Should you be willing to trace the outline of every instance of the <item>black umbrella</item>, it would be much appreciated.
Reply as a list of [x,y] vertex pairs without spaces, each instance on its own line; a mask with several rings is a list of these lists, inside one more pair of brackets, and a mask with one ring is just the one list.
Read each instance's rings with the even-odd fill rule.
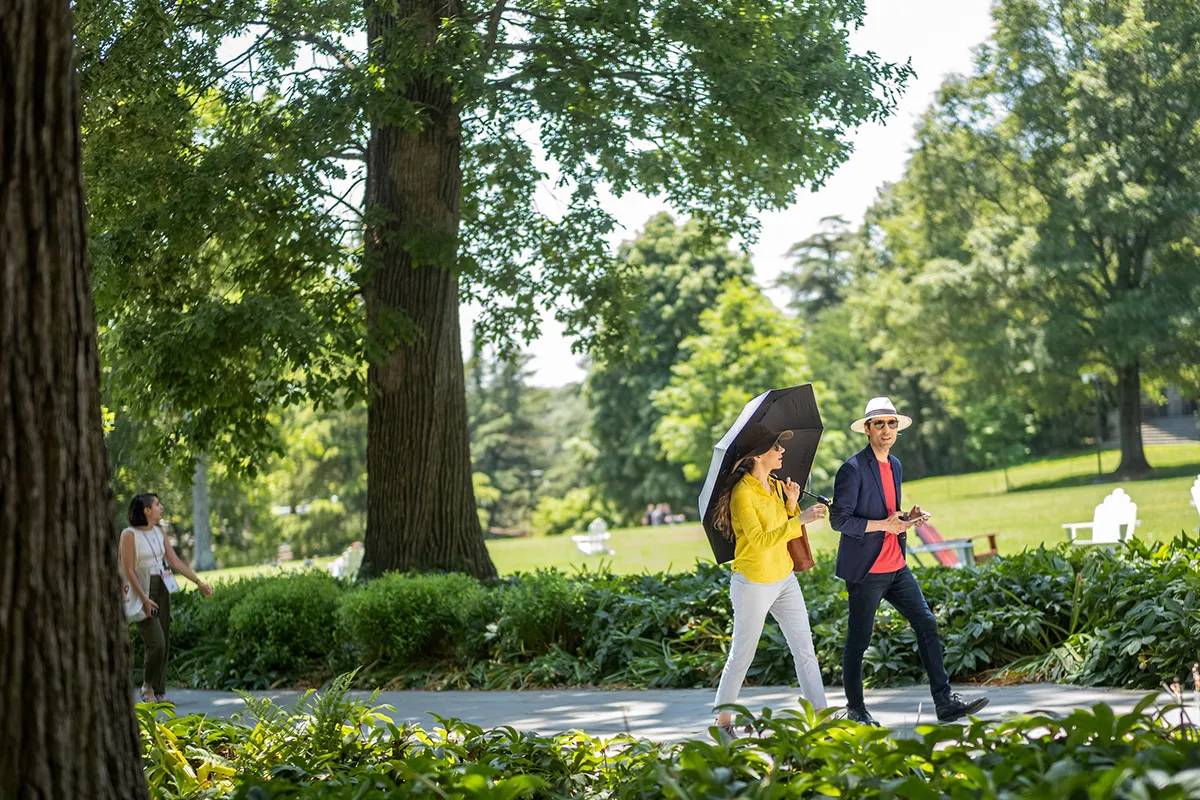
[[[774,473],[781,478],[789,478],[804,487],[807,483],[823,428],[811,383],[799,386],[771,390],[756,397],[746,404],[737,420],[716,445],[709,472],[699,499],[699,514],[717,562],[722,563],[732,560],[735,547],[713,523],[716,500],[724,490],[737,460],[754,442],[745,441],[744,433],[757,422],[776,432],[791,431],[794,437],[786,443],[782,466]],[[809,494],[827,505],[825,498]]]

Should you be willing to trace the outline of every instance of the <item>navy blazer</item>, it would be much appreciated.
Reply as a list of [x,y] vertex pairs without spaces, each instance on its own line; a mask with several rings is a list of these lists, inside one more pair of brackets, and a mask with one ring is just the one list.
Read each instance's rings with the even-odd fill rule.
[[[830,516],[830,525],[841,534],[836,564],[836,575],[849,583],[862,582],[881,553],[886,533],[881,531],[866,532],[868,521],[886,519],[889,515],[883,493],[879,464],[872,449],[868,446],[845,462],[837,472]],[[897,509],[901,508],[902,467],[898,458],[889,454],[895,486]],[[899,533],[898,537],[902,554],[906,555],[906,533]]]

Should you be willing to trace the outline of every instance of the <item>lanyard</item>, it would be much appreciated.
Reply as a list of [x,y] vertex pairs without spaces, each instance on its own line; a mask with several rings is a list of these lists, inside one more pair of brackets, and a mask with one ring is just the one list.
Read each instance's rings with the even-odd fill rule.
[[[160,554],[153,545],[153,538],[145,540],[148,547],[156,560],[161,563],[165,560],[165,544]],[[139,534],[155,533],[159,532],[156,526],[149,531],[138,530]],[[161,538],[161,533],[158,534]]]

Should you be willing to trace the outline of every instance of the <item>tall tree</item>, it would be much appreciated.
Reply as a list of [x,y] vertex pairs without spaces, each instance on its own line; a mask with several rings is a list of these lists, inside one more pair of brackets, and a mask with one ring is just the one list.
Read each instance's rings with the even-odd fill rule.
[[597,449],[594,465],[594,480],[630,519],[640,515],[647,504],[665,502],[678,509],[691,505],[700,491],[695,478],[687,478],[680,463],[666,458],[655,435],[663,412],[653,401],[653,394],[667,385],[680,354],[681,341],[701,331],[701,313],[715,305],[725,283],[731,279],[749,279],[754,272],[748,259],[730,249],[726,240],[707,238],[695,220],[679,226],[667,213],[652,217],[637,238],[621,246],[620,256],[629,265],[634,293],[643,299],[631,327],[631,341],[622,353],[598,360],[588,373],[587,396],[592,411],[591,438]]
[[1193,78],[1200,65],[1200,10],[1192,0],[1119,0],[1103,3],[1080,0],[1003,0],[995,4],[996,30],[991,44],[981,50],[976,78],[945,93],[944,124],[970,134],[961,161],[1003,176],[1031,199],[1017,221],[1035,235],[1031,249],[1022,237],[1007,252],[1024,271],[1024,303],[1042,313],[1047,349],[1063,363],[1104,367],[1117,386],[1121,451],[1119,474],[1133,475],[1147,471],[1140,430],[1143,373],[1160,373],[1194,361],[1200,348],[1192,321],[1200,284],[1193,243],[1200,200],[1200,83]]
[[469,431],[473,469],[487,476],[488,482],[499,494],[493,502],[484,506],[489,512],[489,525],[510,529],[526,524],[535,503],[534,496],[540,476],[548,465],[541,455],[541,432],[534,416],[533,392],[528,384],[530,355],[519,351],[508,357],[491,358],[484,348],[476,347],[467,368],[472,378],[468,393]]
[[322,404],[361,390],[361,305],[347,268],[358,238],[330,208],[342,208],[327,194],[346,171],[324,153],[344,149],[356,110],[325,106],[319,114],[297,98],[285,103],[273,85],[255,86],[255,62],[219,58],[226,29],[212,27],[202,3],[77,2],[86,185],[100,335],[104,403],[117,418],[137,420],[138,448],[156,457],[185,486],[202,454],[212,470],[252,475],[283,447],[277,427],[280,406],[305,401]]
[[[660,195],[683,213],[704,218],[709,229],[753,234],[756,210],[786,207],[798,186],[820,183],[847,156],[846,129],[887,115],[910,69],[851,52],[846,37],[862,21],[863,6],[828,0],[749,7],[725,0],[700,7],[688,0],[494,3],[480,5],[448,0],[402,0],[397,3],[304,1],[285,5],[263,0],[229,5],[158,4],[146,23],[152,34],[165,24],[176,49],[202,50],[203,73],[194,85],[219,85],[221,101],[241,123],[266,118],[263,133],[278,136],[280,170],[308,162],[315,177],[348,159],[367,163],[362,204],[349,193],[331,204],[361,219],[365,238],[358,277],[366,307],[370,394],[368,464],[370,475],[366,575],[393,569],[461,569],[485,578],[495,573],[482,542],[472,491],[457,305],[463,290],[485,307],[478,333],[500,343],[535,336],[543,311],[550,306],[582,348],[617,349],[626,337],[632,304],[624,266],[605,246],[614,221],[598,204],[598,187]],[[551,211],[536,196],[547,160],[557,174]],[[247,48],[228,62],[218,58],[219,42],[239,36]],[[120,25],[111,43],[137,39],[143,29]],[[178,79],[161,90],[181,96]],[[366,52],[354,48],[365,31]],[[249,77],[229,78],[240,66]]]
[[0,243],[0,507],[0,761],[0,797],[146,798],[129,676],[128,640],[119,598],[117,543],[109,518],[109,492],[99,393],[99,368],[80,167],[79,111],[70,4],[11,0],[0,6]]
[[787,254],[793,263],[774,281],[776,286],[787,290],[792,294],[791,307],[801,315],[808,316],[840,303],[853,277],[852,254],[855,238],[847,220],[840,216],[825,216],[820,221],[818,231],[791,246]]
[[[713,307],[700,314],[701,332],[681,343],[681,359],[673,368],[669,384],[654,394],[653,400],[662,417],[654,436],[670,461],[681,464],[688,481],[702,482],[712,459],[712,448],[738,416],[747,401],[769,389],[802,384],[813,380],[804,353],[801,325],[787,318],[755,287],[739,280],[728,281]],[[846,434],[837,427],[828,425],[813,470],[813,481],[830,489],[839,458],[846,456]],[[826,398],[824,386],[814,385],[819,401]]]
[[216,568],[215,560],[212,549],[208,484],[208,473],[207,458],[203,453],[196,458],[192,487],[193,543],[192,565],[195,570],[211,570]]

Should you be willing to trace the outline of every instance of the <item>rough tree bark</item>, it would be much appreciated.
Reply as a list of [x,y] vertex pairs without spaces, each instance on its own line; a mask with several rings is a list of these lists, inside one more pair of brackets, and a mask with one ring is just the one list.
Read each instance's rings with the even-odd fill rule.
[[1121,460],[1115,474],[1124,477],[1135,477],[1148,473],[1151,469],[1145,456],[1141,428],[1141,409],[1140,364],[1134,363],[1117,368],[1117,384],[1119,419],[1119,434],[1121,453]]
[[[459,314],[458,276],[453,267],[458,235],[462,181],[460,112],[452,98],[452,83],[415,79],[400,90],[426,112],[427,123],[419,133],[372,121],[367,167],[364,291],[371,341],[395,348],[370,360],[368,377],[371,390],[368,417],[368,515],[363,572],[368,576],[394,570],[462,571],[486,580],[497,575],[485,546],[473,495]],[[389,49],[397,47],[399,22],[409,26],[404,37],[418,35],[433,45],[441,19],[462,13],[457,0],[401,0],[387,12],[367,0],[368,40],[372,58],[386,59]]]
[[80,138],[70,6],[66,1],[8,0],[0,4],[0,643],[0,798],[146,798],[129,673],[128,638],[119,599],[117,539],[109,518],[109,488],[100,409],[98,354],[86,248],[85,214],[80,173]]

